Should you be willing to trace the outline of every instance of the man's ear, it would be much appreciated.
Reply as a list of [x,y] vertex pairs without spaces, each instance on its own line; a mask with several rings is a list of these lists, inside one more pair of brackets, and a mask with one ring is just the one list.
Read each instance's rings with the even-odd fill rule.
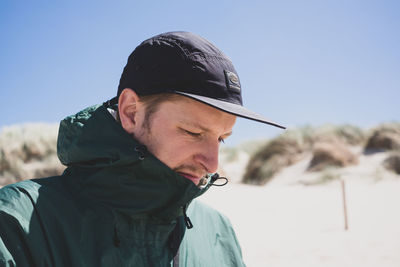
[[118,104],[118,108],[119,116],[121,124],[125,131],[129,133],[133,135],[135,126],[137,126],[138,122],[138,110],[140,106],[139,97],[133,90],[129,88],[125,88],[121,93],[119,97]]

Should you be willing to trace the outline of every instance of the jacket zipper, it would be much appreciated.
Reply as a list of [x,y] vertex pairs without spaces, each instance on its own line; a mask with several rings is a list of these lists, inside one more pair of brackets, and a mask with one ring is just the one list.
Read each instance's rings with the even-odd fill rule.
[[[200,193],[200,194],[196,195],[198,196],[202,195],[205,191],[207,191],[209,187],[213,185],[220,186],[227,184],[228,180],[228,179],[224,177],[220,177],[218,173],[216,173],[212,175],[210,181]],[[186,204],[182,206],[183,214],[186,227],[189,229],[193,228],[193,225],[189,217],[188,217],[186,212],[188,207],[188,204]],[[226,181],[222,184],[218,185],[214,184],[215,181],[220,179],[224,179]]]
[[193,225],[189,217],[188,217],[186,212],[188,207],[188,204],[186,204],[182,207],[183,213],[185,224],[187,228],[188,229],[194,228],[193,227]]

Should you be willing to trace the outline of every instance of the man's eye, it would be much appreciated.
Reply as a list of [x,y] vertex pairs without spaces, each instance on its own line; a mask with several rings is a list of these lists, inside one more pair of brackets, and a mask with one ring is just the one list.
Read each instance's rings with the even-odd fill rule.
[[201,135],[200,133],[197,133],[186,130],[184,130],[186,133],[192,136],[193,136],[197,137]]

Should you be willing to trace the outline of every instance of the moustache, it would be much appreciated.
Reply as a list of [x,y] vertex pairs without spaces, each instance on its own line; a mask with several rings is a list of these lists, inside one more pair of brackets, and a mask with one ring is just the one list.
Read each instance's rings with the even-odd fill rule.
[[197,177],[206,177],[208,173],[207,172],[203,167],[198,167],[191,165],[182,165],[172,169],[176,172],[189,173],[187,174],[193,175]]

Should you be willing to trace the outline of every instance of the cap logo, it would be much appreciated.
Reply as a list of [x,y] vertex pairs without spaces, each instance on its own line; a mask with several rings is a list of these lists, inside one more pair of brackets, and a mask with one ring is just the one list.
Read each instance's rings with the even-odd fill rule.
[[225,74],[227,88],[235,92],[240,93],[241,89],[241,88],[238,76],[234,73],[226,70],[224,70],[224,74]]

